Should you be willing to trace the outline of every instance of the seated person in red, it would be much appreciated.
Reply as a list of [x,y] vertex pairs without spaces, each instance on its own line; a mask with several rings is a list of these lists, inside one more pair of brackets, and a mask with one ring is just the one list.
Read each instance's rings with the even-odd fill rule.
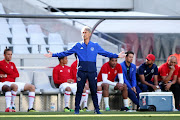
[[10,84],[16,84],[16,89],[12,90],[11,93],[12,94],[11,105],[12,109],[15,110],[15,107],[14,102],[16,97],[17,91],[21,92],[22,91],[29,91],[29,103],[28,112],[36,112],[33,107],[34,100],[35,96],[35,86],[31,84],[20,82],[15,82],[15,80],[18,76],[19,78],[19,73],[14,63],[12,61],[11,63],[12,55],[12,51],[10,49],[6,48],[4,51],[4,60],[0,61],[0,76],[3,76],[1,77],[0,78],[0,82],[4,82],[10,86],[12,85]]
[[[88,99],[89,90],[88,79],[85,85],[85,87],[83,91],[80,103],[80,107],[84,101],[83,111],[88,111],[88,109],[87,105]],[[73,62],[71,66],[71,70],[70,71],[72,79],[77,80],[77,75],[76,77],[77,73],[77,69],[78,61],[76,56],[75,54],[76,59],[77,60]]]
[[160,82],[161,80],[160,84],[162,91],[169,91],[169,90],[173,92],[175,100],[175,108],[178,109],[179,109],[179,105],[180,87],[178,83],[177,85],[177,77],[178,73],[177,58],[175,56],[171,56],[168,61],[168,62],[165,63],[160,66],[158,70],[159,78],[158,78]]
[[[102,97],[102,91],[103,89],[103,93],[105,105],[105,109],[106,111],[110,111],[109,104],[109,89],[116,92],[116,90],[118,90],[122,91],[123,100],[124,104],[124,108],[120,109],[123,111],[125,110],[127,111],[129,110],[128,101],[128,95],[127,86],[124,82],[122,70],[121,64],[117,63],[117,58],[110,58],[109,61],[102,66],[100,71],[98,75],[97,82],[97,93],[98,99],[98,103],[99,105]],[[119,82],[115,82],[115,79],[117,75],[119,79]]]

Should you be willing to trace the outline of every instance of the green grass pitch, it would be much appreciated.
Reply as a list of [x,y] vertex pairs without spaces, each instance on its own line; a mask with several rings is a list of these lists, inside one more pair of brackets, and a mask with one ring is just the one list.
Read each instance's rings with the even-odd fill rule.
[[99,114],[95,114],[92,112],[85,112],[81,113],[78,115],[76,115],[71,112],[72,113],[56,112],[40,112],[32,113],[22,112],[10,113],[0,112],[0,120],[180,120],[180,112],[125,112],[115,111],[112,111],[108,112],[101,112],[104,114],[97,115]]

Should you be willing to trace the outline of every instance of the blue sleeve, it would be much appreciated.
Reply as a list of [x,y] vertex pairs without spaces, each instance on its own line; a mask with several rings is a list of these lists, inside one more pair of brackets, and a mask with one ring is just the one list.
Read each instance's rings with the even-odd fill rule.
[[99,54],[106,57],[113,58],[118,58],[118,55],[116,54],[114,54],[110,52],[105,51],[98,43],[97,46],[98,50],[98,54]]
[[75,45],[70,49],[66,51],[58,53],[53,53],[52,57],[59,57],[59,58],[71,55],[71,54],[76,53],[76,45],[78,44]]
[[158,75],[158,70],[157,66],[155,66],[154,71],[154,75]]
[[138,75],[144,75],[144,70],[142,66],[140,66],[137,71]]
[[131,87],[132,89],[132,87],[129,82],[126,78],[125,71],[124,72],[125,68],[124,70],[125,67],[123,63],[121,63],[122,68],[123,72],[123,76],[124,82],[130,90]]
[[137,83],[136,78],[136,66],[134,64],[133,69],[134,69],[132,73],[132,87],[136,87]]
[[127,86],[130,90],[132,87],[129,82],[126,78],[125,74],[123,73],[124,82]]

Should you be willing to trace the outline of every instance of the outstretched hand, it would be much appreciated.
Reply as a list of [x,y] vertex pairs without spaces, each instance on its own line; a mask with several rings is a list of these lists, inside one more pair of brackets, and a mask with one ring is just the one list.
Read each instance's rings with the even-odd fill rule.
[[49,53],[48,54],[44,54],[44,56],[49,58],[53,56],[51,55],[54,54],[50,51],[48,51]]
[[119,53],[118,57],[120,58],[124,58],[126,56],[125,51],[123,51]]

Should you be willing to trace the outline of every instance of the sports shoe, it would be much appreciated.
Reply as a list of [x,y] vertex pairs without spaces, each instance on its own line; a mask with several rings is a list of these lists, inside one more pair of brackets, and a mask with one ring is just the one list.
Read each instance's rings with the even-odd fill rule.
[[29,108],[27,112],[40,112],[38,111],[37,111],[33,108],[30,109]]
[[79,112],[84,112],[84,109],[83,111],[80,107]]
[[74,115],[75,114],[79,114],[79,109],[75,109]]
[[130,110],[129,107],[125,107],[121,108],[121,111],[129,111]]
[[102,114],[99,110],[95,110],[94,113],[97,114]]
[[17,112],[15,110],[8,108],[6,108],[5,112]]
[[110,108],[108,107],[105,108],[106,111],[110,111]]
[[70,109],[67,107],[65,107],[64,110],[64,112],[70,112]]
[[15,107],[12,107],[12,110],[15,110]]
[[84,112],[88,111],[88,109],[89,108],[85,107],[83,109]]

